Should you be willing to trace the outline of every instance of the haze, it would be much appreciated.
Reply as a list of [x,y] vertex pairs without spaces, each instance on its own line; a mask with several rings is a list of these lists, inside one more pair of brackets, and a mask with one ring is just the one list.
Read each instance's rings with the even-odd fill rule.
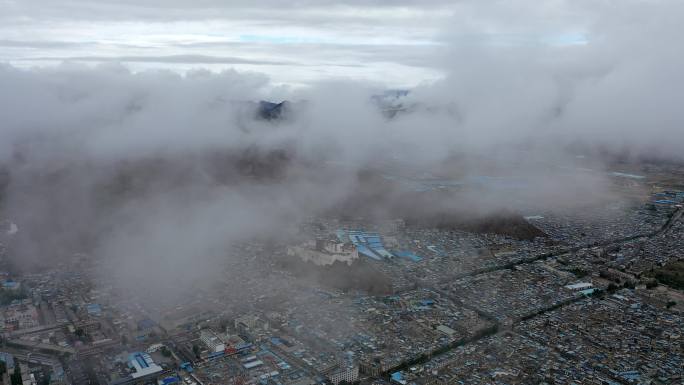
[[[236,2],[95,2],[30,0],[2,2],[0,37],[4,64],[0,70],[0,159],[9,163],[12,177],[4,208],[13,217],[32,218],[50,228],[36,247],[82,236],[80,229],[104,221],[116,231],[130,232],[113,213],[103,219],[92,189],[106,181],[121,163],[163,159],[174,174],[186,174],[187,181],[172,183],[163,175],[146,180],[146,203],[125,201],[116,210],[146,214],[127,219],[158,236],[139,235],[146,248],[161,246],[150,239],[171,237],[168,232],[198,232],[190,237],[205,248],[216,239],[229,239],[237,227],[251,237],[250,226],[283,225],[260,214],[264,199],[300,219],[337,204],[353,189],[348,175],[321,184],[320,171],[306,164],[338,161],[360,171],[385,158],[416,169],[431,170],[452,156],[464,154],[458,174],[486,173],[483,163],[492,162],[505,173],[535,178],[530,198],[539,201],[539,191],[549,191],[548,200],[559,201],[554,195],[585,180],[573,201],[600,197],[605,188],[600,176],[572,172],[570,177],[543,169],[550,164],[572,168],[579,155],[605,152],[641,156],[681,158],[682,116],[679,106],[684,55],[676,37],[681,35],[682,4],[674,1],[581,2],[555,1],[540,5],[533,2],[398,2],[297,3],[263,2],[258,5]],[[201,176],[206,166],[199,159],[209,153],[239,151],[255,147],[259,153],[285,148],[298,160],[286,166],[286,176],[268,189],[276,200],[251,193],[253,181],[232,181],[232,188]],[[278,123],[252,120],[247,103],[261,100],[294,102],[290,119]],[[51,172],[66,174],[42,190],[35,187],[33,179]],[[411,92],[396,99],[391,95],[379,107],[373,98],[399,86]],[[200,214],[216,206],[227,211],[218,223]],[[166,215],[184,217],[183,230],[165,228],[174,222]],[[310,197],[302,208],[290,201],[303,194]],[[389,107],[400,111],[390,119],[381,112]],[[116,235],[97,243],[108,250]],[[152,252],[172,259],[166,247]],[[602,170],[601,159],[593,158],[592,167]],[[168,209],[180,203],[190,213]],[[496,198],[497,206],[510,206],[506,199]],[[300,177],[312,184],[303,188]]]

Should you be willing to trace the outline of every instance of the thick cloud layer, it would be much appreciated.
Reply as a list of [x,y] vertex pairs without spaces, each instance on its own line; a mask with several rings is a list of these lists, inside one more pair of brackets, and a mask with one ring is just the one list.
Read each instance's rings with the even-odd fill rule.
[[[459,3],[432,41],[439,50],[420,50],[393,56],[400,63],[430,67],[445,74],[442,80],[423,83],[404,96],[383,95],[384,77],[372,82],[331,76],[309,82],[305,87],[290,87],[257,72],[194,70],[182,75],[168,70],[133,71],[122,65],[109,63],[92,67],[73,64],[26,69],[7,64],[0,67],[0,163],[9,176],[1,213],[20,224],[16,254],[25,265],[49,264],[65,253],[86,250],[109,262],[107,269],[129,283],[144,277],[163,289],[166,277],[181,271],[191,280],[213,276],[232,243],[257,238],[288,239],[302,220],[324,214],[355,197],[361,187],[358,174],[369,170],[407,179],[420,175],[457,179],[478,176],[513,177],[526,183],[515,192],[488,191],[434,203],[439,210],[466,206],[475,211],[509,209],[533,203],[547,208],[602,202],[607,188],[598,151],[680,160],[684,140],[683,115],[678,107],[683,85],[684,53],[676,38],[682,34],[683,6],[673,1],[572,2],[556,1],[543,5],[494,2]],[[290,101],[284,119],[268,120],[255,117],[259,100]],[[376,207],[385,218],[395,215],[393,203],[404,201],[397,191],[383,191],[386,205]],[[350,2],[348,6],[385,8],[381,3]],[[15,16],[26,12],[23,5],[10,3]],[[126,10],[137,6],[121,6],[119,17],[134,18]],[[164,2],[174,12],[188,4]],[[418,3],[402,2],[401,6],[420,10]],[[60,12],[52,3],[43,5],[49,12]],[[93,6],[119,7],[101,1]],[[393,65],[382,62],[380,68],[393,69]],[[45,42],[36,41],[38,51]]]

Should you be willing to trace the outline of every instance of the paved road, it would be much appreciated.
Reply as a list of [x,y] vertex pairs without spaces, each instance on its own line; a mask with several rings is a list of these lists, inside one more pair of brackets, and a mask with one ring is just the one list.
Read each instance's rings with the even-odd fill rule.
[[[684,214],[684,208],[678,208],[663,226],[657,230],[652,232],[639,234],[607,241],[600,241],[585,245],[563,248],[550,253],[545,253],[528,258],[524,258],[520,260],[457,274],[449,276],[440,280],[439,284],[447,283],[454,280],[507,269],[515,266],[527,264],[560,256],[565,254],[577,252],[581,250],[597,247],[607,247],[620,245],[629,242],[637,240],[646,240],[660,235],[668,231]],[[415,281],[417,285],[425,287],[423,282]]]
[[[678,208],[660,229],[649,233],[636,235],[608,241],[597,242],[581,246],[572,247],[541,255],[505,264],[461,274],[456,274],[444,279],[440,280],[438,284],[446,283],[456,279],[507,269],[512,267],[560,256],[565,254],[595,247],[607,247],[619,245],[636,240],[646,240],[661,235],[670,230],[672,226],[684,216],[684,208]],[[415,279],[414,283],[420,288],[431,290],[447,298],[464,307],[475,311],[482,317],[494,323],[498,330],[497,334],[504,331],[498,321],[494,316],[483,311],[474,306],[467,305],[458,298],[426,282]],[[532,314],[525,319],[529,319],[566,305],[586,299],[587,297],[583,295],[573,298],[560,304],[555,304],[543,309],[535,311],[536,314]],[[426,354],[427,357],[432,358],[445,354],[457,347],[476,342],[483,338],[490,336],[486,334],[464,340],[463,343],[453,344],[449,349],[441,351],[437,354],[430,353]],[[405,362],[405,364],[410,366],[425,361],[424,357]],[[397,369],[393,368],[383,373],[379,378],[386,378]],[[523,321],[519,318],[513,325]]]

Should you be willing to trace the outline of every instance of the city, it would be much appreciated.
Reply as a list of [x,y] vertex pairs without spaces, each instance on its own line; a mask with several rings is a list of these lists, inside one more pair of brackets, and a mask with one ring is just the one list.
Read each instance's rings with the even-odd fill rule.
[[[681,278],[668,278],[658,271],[682,261],[684,246],[684,192],[668,189],[647,178],[638,183],[653,192],[630,206],[619,205],[591,215],[577,211],[567,215],[539,213],[527,218],[547,235],[523,240],[501,234],[415,226],[396,219],[372,223],[362,219],[317,218],[302,225],[296,238],[305,242],[266,244],[257,240],[235,245],[233,252],[242,257],[224,267],[228,276],[250,277],[245,281],[226,280],[166,302],[149,302],[143,286],[122,289],[114,282],[91,280],[94,260],[78,253],[52,270],[20,275],[3,272],[2,309],[3,344],[0,353],[6,379],[20,372],[24,384],[334,384],[510,384],[515,383],[672,384],[683,380],[682,340],[684,295]],[[298,262],[312,269],[339,269],[336,274],[356,274],[359,265],[372,271],[373,286],[361,279],[342,282],[298,271]],[[5,244],[19,229],[11,222],[4,222]],[[615,177],[616,186],[624,188],[619,177]]]
[[0,385],[684,385],[684,99],[684,0],[0,0]]

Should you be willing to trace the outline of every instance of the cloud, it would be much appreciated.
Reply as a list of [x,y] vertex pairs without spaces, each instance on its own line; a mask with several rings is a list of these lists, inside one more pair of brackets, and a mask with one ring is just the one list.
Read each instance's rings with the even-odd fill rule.
[[[206,2],[199,4],[184,2],[91,2],[69,1],[51,2],[31,1],[0,3],[0,39],[6,41],[8,48],[0,55],[0,59],[23,66],[44,65],[44,61],[33,58],[77,58],[106,61],[113,57],[135,58],[130,68],[141,69],[143,57],[186,57],[184,62],[156,61],[157,66],[186,71],[190,64],[218,70],[231,68],[260,71],[279,81],[300,84],[326,78],[335,73],[347,78],[372,79],[381,71],[379,63],[389,63],[395,67],[385,82],[403,86],[440,76],[423,59],[433,41],[436,26],[445,21],[449,13],[438,8],[428,9],[408,3],[385,4],[356,2],[333,4],[329,2],[265,2],[257,4],[242,2]],[[280,75],[279,63],[292,63],[289,80]],[[188,57],[207,57],[201,63],[195,60],[188,64]],[[408,83],[397,79],[418,78]],[[209,59],[227,57],[239,60]]]
[[107,57],[103,56],[59,57],[33,57],[25,59],[31,61],[63,61],[94,62],[98,63],[105,62],[128,62],[159,63],[207,64],[241,64],[264,65],[306,65],[301,63],[263,60],[257,60],[234,57],[219,57],[203,55],[169,55],[165,56],[121,56]]
[[[571,145],[581,143],[588,156],[599,149],[681,159],[682,117],[679,106],[684,54],[676,39],[681,33],[682,6],[674,2],[552,2],[548,4],[487,2],[455,4],[449,23],[427,44],[405,44],[412,36],[380,40],[376,44],[332,43],[247,45],[219,39],[161,39],[164,43],[150,50],[127,47],[126,54],[65,55],[89,62],[111,60],[197,64],[249,64],[278,67],[279,79],[295,78],[298,66],[323,76],[308,76],[306,87],[289,87],[259,72],[192,70],[182,74],[167,70],[133,71],[115,62],[93,67],[73,64],[25,69],[0,66],[0,162],[10,170],[11,180],[3,213],[21,225],[22,262],[48,263],[56,254],[85,249],[110,262],[105,266],[125,283],[143,278],[161,291],[168,287],[167,276],[182,273],[195,280],[220,274],[229,246],[256,238],[289,238],[297,225],[357,198],[361,186],[357,174],[371,170],[406,179],[425,174],[450,179],[484,176],[515,179],[525,187],[515,191],[477,191],[460,199],[434,202],[438,209],[466,205],[477,212],[536,204],[551,210],[561,201],[567,206],[603,202],[607,188],[602,158],[594,158],[594,172],[581,171]],[[379,107],[372,97],[382,93],[390,75],[420,84],[407,95]],[[291,101],[292,115],[280,122],[254,119],[257,101]],[[370,215],[392,216],[404,197],[400,188],[381,190],[381,201]],[[426,83],[410,69],[430,67],[445,75]],[[582,44],[548,44],[548,37],[581,34]],[[201,54],[203,49],[252,51],[253,55]],[[152,33],[143,44],[131,39],[130,46],[145,47],[156,40]],[[359,68],[371,72],[374,82],[354,73]],[[168,52],[168,46],[183,47],[193,53]],[[275,57],[257,54],[278,45]],[[393,31],[394,25],[377,26],[379,32]],[[164,3],[175,11],[187,3]],[[401,6],[417,8],[419,3],[404,2]],[[34,41],[27,48],[46,49]],[[387,11],[380,3],[363,3]],[[131,17],[123,5],[119,16]],[[381,112],[395,111],[392,120]],[[347,6],[365,7],[359,1]]]

